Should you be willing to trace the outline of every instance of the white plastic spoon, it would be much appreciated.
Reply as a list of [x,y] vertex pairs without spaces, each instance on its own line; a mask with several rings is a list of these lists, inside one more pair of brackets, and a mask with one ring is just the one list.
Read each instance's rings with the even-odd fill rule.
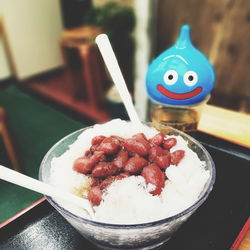
[[111,76],[116,87],[125,106],[127,112],[130,119],[133,123],[137,123],[141,124],[140,120],[132,102],[132,100],[128,90],[117,60],[111,45],[108,36],[105,34],[101,34],[96,37],[96,42],[100,51]]
[[93,218],[93,209],[89,201],[86,199],[81,198],[74,195],[70,193],[63,191],[60,190],[55,187],[48,184],[32,178],[23,174],[0,165],[0,179],[7,181],[12,183],[26,188],[37,192],[42,194],[61,199],[68,202],[72,203],[82,208],[87,211],[91,218]]

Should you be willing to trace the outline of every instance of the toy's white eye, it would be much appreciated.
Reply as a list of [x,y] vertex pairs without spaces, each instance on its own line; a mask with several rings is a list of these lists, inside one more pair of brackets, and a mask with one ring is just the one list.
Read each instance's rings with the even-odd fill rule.
[[178,79],[178,75],[176,71],[174,70],[168,70],[164,75],[164,77],[163,77],[166,84],[171,85],[175,84]]
[[192,86],[196,84],[198,80],[198,76],[196,72],[192,71],[187,71],[184,75],[183,79],[184,83],[188,86]]

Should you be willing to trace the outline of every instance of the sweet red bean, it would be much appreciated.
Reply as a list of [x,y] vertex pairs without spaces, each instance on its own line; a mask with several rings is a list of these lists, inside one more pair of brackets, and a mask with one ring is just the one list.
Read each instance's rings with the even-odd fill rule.
[[92,139],[91,143],[92,145],[99,144],[107,137],[101,135],[100,136],[96,136]]
[[[108,161],[107,157],[104,153],[100,158],[98,162],[104,162]],[[98,152],[100,151],[95,151]],[[101,150],[101,152],[102,152],[102,151]],[[94,154],[95,154],[95,153],[94,152]]]
[[113,160],[113,164],[120,170],[124,168],[126,161],[127,163],[128,157],[128,152],[124,150],[121,150],[117,155],[115,159]]
[[100,189],[102,190],[106,188],[112,184],[116,179],[116,176],[111,176],[102,181],[100,185]]
[[91,150],[87,150],[86,152],[85,150],[84,156],[89,157],[93,154],[92,153]]
[[92,171],[91,176],[94,177],[107,177],[112,175],[116,173],[118,169],[117,168],[113,163],[109,162],[101,162],[97,164]]
[[123,173],[118,174],[120,175],[115,176],[115,180],[120,180],[128,177],[131,175],[127,172],[123,172]]
[[163,149],[163,151],[162,155],[169,155],[170,153],[170,151],[168,150]]
[[105,156],[103,151],[95,151],[93,155],[91,156],[90,157],[90,164],[93,165],[94,165],[100,161],[104,161],[102,160],[105,159]]
[[164,187],[165,185],[165,176],[164,174],[157,165],[153,164],[152,164],[143,168],[141,175],[144,177],[147,184],[150,183],[155,186],[155,189],[153,191],[149,192],[154,195],[159,195]]
[[157,134],[152,138],[150,139],[150,143],[151,143],[158,146],[162,144],[163,141],[165,136],[164,135],[163,133],[159,133]]
[[85,157],[87,156],[77,158],[74,162],[73,167],[74,170],[80,173],[86,174],[90,172],[93,168],[94,166],[99,160],[103,155],[105,153],[101,152],[96,152],[95,154],[90,156],[91,157]]
[[183,158],[185,154],[185,151],[183,150],[177,150],[171,153],[171,164],[176,165],[180,164],[179,163]]
[[[169,149],[176,145],[177,142],[175,138],[164,139],[164,134],[159,133],[149,140],[148,141],[144,133],[138,133],[131,138],[125,139],[118,136],[112,136],[108,137],[102,136],[97,136],[92,139],[92,144],[89,150],[85,152],[84,156],[75,160],[73,167],[74,170],[80,173],[87,174],[92,178],[91,187],[88,193],[88,198],[92,203],[94,205],[99,205],[102,199],[103,190],[109,186],[115,181],[120,180],[127,177],[131,174],[136,174],[140,173],[145,178],[146,182],[155,185],[155,189],[150,194],[156,195],[160,194],[165,184],[166,176],[160,168],[166,169],[171,164],[178,165],[185,153],[183,150],[178,150],[170,154]],[[149,165],[148,160],[153,163]],[[116,175],[119,171],[121,174]]]
[[125,140],[124,145],[124,147],[127,151],[139,154],[139,155],[144,156],[148,154],[150,149],[150,146],[148,142],[144,140],[137,140],[133,138],[134,139],[129,139]]
[[93,186],[95,187],[91,187],[88,192],[88,200],[93,204],[91,205],[97,206],[101,203],[102,199],[103,192],[102,191],[99,186]]
[[97,151],[97,149],[99,146],[99,144],[95,144],[90,147],[90,152],[93,153],[96,151]]
[[97,149],[100,151],[102,151],[106,154],[112,154],[116,153],[120,146],[120,144],[118,140],[115,140],[109,137],[110,138],[105,138],[100,144]]
[[90,163],[90,162],[89,158],[85,157],[81,157],[77,158],[74,162],[73,166],[73,170],[77,171],[79,173],[85,174],[89,173],[92,169],[93,166]]
[[163,149],[161,147],[157,146],[154,146],[150,148],[149,153],[149,154],[148,158],[150,162],[154,162],[156,156],[161,156],[163,153]]
[[101,182],[100,187],[102,189],[104,189],[111,185],[114,181],[120,180],[130,176],[129,173],[122,173],[116,176],[111,176],[107,178]]
[[169,150],[170,149],[174,146],[175,146],[177,142],[176,138],[169,138],[163,141],[163,145],[162,145],[165,149]]
[[139,134],[135,134],[135,135],[131,137],[137,140],[143,140],[147,141],[147,138],[144,133],[137,133]]
[[119,136],[110,136],[110,138],[113,138],[111,139],[117,142],[122,144],[123,143],[125,139]]
[[171,154],[167,151],[168,153],[164,155],[160,156],[156,156],[155,160],[154,162],[161,168],[165,168],[169,167],[171,158],[170,155]]
[[96,178],[92,177],[91,180],[91,187],[97,186],[101,184],[101,180],[98,178]]
[[143,168],[143,167],[147,165],[148,163],[145,159],[141,157],[135,157],[137,156],[130,158],[127,162],[124,168],[124,171],[135,174],[136,173],[140,172]]
[[122,172],[124,173],[120,173],[120,174],[116,176],[119,180],[123,178],[129,177],[130,175],[130,173],[128,172]]
[[128,152],[129,158],[134,157],[140,157],[142,156],[134,152],[129,152],[129,154]]

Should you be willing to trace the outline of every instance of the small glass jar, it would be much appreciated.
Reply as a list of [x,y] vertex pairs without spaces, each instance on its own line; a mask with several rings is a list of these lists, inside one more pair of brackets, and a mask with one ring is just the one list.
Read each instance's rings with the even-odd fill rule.
[[194,105],[179,106],[169,105],[165,105],[157,103],[150,101],[150,120],[154,123],[162,124],[163,125],[170,126],[182,131],[187,132],[196,131],[200,120],[202,109],[209,99],[210,95],[206,99],[201,102]]

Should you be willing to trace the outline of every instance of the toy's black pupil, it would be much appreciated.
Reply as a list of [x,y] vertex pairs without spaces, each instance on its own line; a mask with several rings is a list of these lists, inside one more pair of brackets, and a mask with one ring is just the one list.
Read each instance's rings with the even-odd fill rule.
[[191,81],[194,79],[193,76],[189,75],[191,76],[188,76],[188,80]]
[[173,79],[173,75],[170,74],[168,77],[169,80],[172,80]]

